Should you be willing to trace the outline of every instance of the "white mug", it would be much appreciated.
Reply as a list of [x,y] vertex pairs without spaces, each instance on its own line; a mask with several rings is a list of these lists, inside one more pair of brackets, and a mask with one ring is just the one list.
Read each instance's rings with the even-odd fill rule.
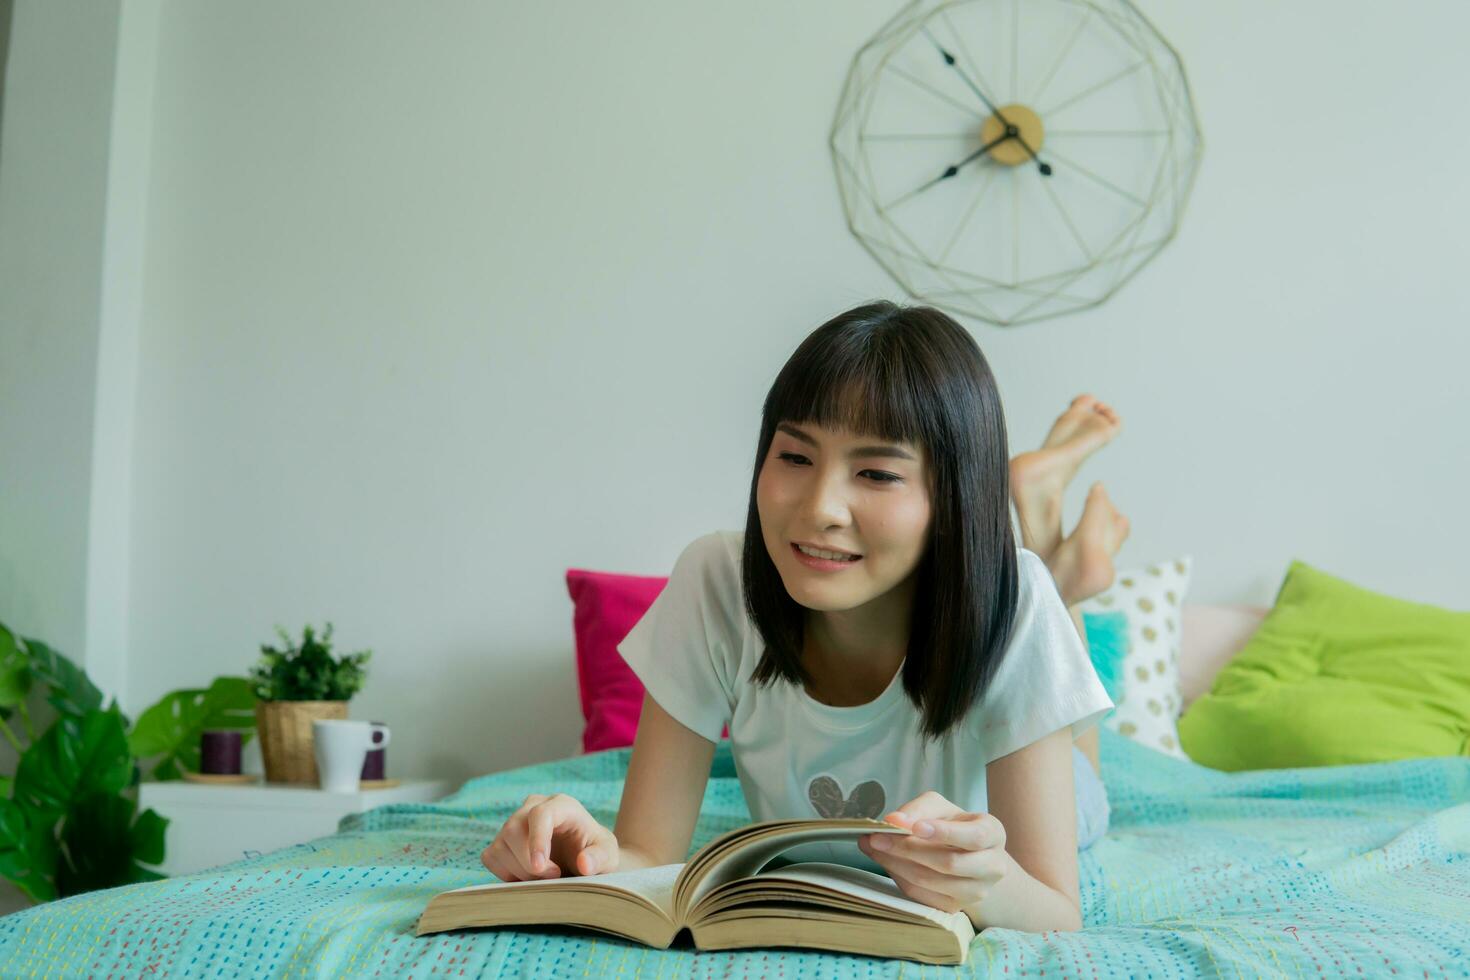
[[390,732],[387,726],[366,721],[330,719],[313,721],[313,742],[321,789],[331,792],[357,792],[360,788],[360,777],[368,749],[389,745]]

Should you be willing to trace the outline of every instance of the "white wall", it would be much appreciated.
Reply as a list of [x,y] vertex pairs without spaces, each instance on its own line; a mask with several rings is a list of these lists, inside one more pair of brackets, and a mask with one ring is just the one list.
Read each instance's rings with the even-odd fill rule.
[[84,658],[86,624],[87,531],[89,514],[106,186],[118,13],[114,5],[46,4],[22,1],[13,7],[0,154],[0,622]]
[[[90,510],[98,503],[92,491],[108,182],[119,12],[115,4],[45,3],[23,0],[9,9],[11,50],[5,62],[4,104],[0,134],[0,621],[24,635],[40,637],[94,671],[86,655]],[[29,906],[30,901],[7,880],[0,879],[0,915]],[[13,774],[17,756],[8,742],[0,741],[0,773]]]
[[[246,668],[274,627],[332,618],[342,644],[378,651],[354,713],[396,726],[389,769],[460,777],[567,753],[578,731],[566,567],[664,573],[690,537],[741,524],[762,395],[793,346],[826,317],[873,296],[903,297],[844,228],[825,140],[851,53],[898,8],[893,2],[540,4],[261,3],[164,3],[157,52],[134,449],[126,705],[136,711],[166,690]],[[1144,9],[1184,56],[1207,140],[1203,166],[1178,239],[1114,299],[1091,312],[1012,330],[970,324],[1001,380],[1015,448],[1034,446],[1072,394],[1090,389],[1125,415],[1124,434],[1085,467],[1068,503],[1069,528],[1089,480],[1102,479],[1134,524],[1122,564],[1193,553],[1196,601],[1269,602],[1291,557],[1390,593],[1464,608],[1469,544],[1460,489],[1470,474],[1457,389],[1470,343],[1464,330],[1470,147],[1457,121],[1470,72],[1459,57],[1470,9],[1448,0],[1402,5],[1147,2]],[[26,586],[54,595],[76,572],[56,569]]]

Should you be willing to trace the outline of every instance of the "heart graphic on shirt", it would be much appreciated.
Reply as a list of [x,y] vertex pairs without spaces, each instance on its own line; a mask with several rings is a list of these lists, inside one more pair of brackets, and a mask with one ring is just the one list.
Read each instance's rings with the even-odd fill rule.
[[819,815],[825,818],[881,818],[886,800],[884,789],[880,783],[874,780],[868,780],[857,785],[850,795],[844,795],[838,782],[833,777],[822,775],[811,780],[808,790],[809,800]]

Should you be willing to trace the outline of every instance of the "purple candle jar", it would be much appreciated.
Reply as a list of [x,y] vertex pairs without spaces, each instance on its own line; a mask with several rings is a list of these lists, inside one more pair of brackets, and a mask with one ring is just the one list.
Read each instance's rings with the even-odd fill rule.
[[200,772],[207,774],[236,775],[241,773],[241,753],[242,739],[241,732],[237,730],[207,730],[201,733],[201,755]]

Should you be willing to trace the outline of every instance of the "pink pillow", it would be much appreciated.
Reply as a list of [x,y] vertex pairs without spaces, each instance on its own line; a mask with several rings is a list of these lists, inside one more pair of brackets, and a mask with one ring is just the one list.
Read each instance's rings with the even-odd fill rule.
[[642,683],[618,652],[617,647],[649,608],[668,581],[667,577],[653,577],[569,569],[566,574],[567,587],[574,604],[574,628],[579,694],[585,725],[582,741],[584,753],[627,746],[633,744],[645,692]]

